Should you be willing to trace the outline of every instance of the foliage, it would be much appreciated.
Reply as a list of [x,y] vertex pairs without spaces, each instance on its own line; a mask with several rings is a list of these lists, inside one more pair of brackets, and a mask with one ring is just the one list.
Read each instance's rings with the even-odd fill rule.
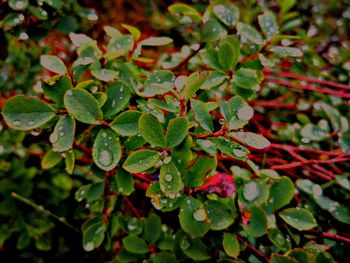
[[[31,42],[23,47],[26,52],[11,50],[5,64],[14,77],[4,80],[0,104],[2,113],[0,141],[0,194],[3,200],[0,205],[0,241],[5,259],[44,261],[54,258],[60,260],[75,258],[84,262],[186,262],[196,261],[219,262],[331,262],[344,260],[350,241],[347,235],[350,221],[349,192],[349,113],[350,86],[345,84],[350,79],[338,77],[348,70],[346,53],[332,70],[337,72],[321,71],[328,81],[307,76],[306,71],[314,72],[326,61],[316,53],[319,46],[311,42],[298,12],[306,7],[291,0],[272,1],[271,6],[250,1],[235,4],[227,0],[219,0],[195,4],[176,3],[166,7],[168,11],[152,15],[150,20],[156,29],[158,19],[164,20],[163,31],[155,33],[126,24],[103,27],[103,32],[84,34],[86,24],[77,22],[79,17],[96,21],[95,11],[81,7],[74,1],[38,1],[38,7],[30,1],[10,0],[7,5],[12,10],[1,23],[1,28],[14,43],[27,40],[14,38],[17,31],[34,26],[19,23],[9,26],[9,18],[29,14],[49,23],[39,22],[49,31],[54,29],[69,35],[70,43],[66,42],[60,53],[55,50],[48,54],[48,45]],[[31,58],[19,89],[13,67],[15,57],[22,56],[25,60],[30,53]],[[73,13],[67,18],[59,16],[65,9]],[[44,70],[32,66],[31,61],[39,62]],[[331,10],[340,6],[334,3],[326,6]],[[45,10],[48,17],[40,17]],[[342,23],[349,23],[347,15]],[[33,80],[41,80],[34,86]]]

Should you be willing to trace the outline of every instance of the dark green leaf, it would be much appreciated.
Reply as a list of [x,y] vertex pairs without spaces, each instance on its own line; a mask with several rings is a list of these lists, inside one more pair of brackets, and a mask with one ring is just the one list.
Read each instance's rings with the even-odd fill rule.
[[211,132],[213,132],[213,123],[210,115],[206,105],[204,102],[197,100],[191,100],[191,104],[195,119],[204,130]]
[[151,214],[145,221],[144,232],[145,230],[145,236],[147,241],[153,244],[160,238],[161,234],[161,220],[159,216],[155,214]]
[[158,152],[150,150],[139,150],[130,154],[125,162],[124,161],[123,168],[126,170],[131,173],[137,173],[142,172],[152,167],[160,161],[160,157]]
[[69,115],[62,115],[56,124],[53,132],[50,136],[50,143],[51,141],[53,147],[53,151],[58,152],[63,152],[68,150],[72,148],[73,143],[74,139],[76,125],[74,119]]
[[288,208],[279,213],[280,217],[289,225],[299,230],[299,231],[308,230],[313,228],[317,226],[317,223],[315,219],[310,211],[304,208]]
[[165,141],[164,131],[162,126],[156,117],[150,114],[143,113],[139,119],[138,124],[141,135],[147,142],[154,146],[164,147],[166,146]]
[[177,117],[179,118],[171,119],[169,122],[167,129],[166,138],[165,137],[166,142],[166,146],[169,148],[173,148],[180,144],[185,138],[187,135],[189,127],[189,123],[186,117]]
[[139,254],[146,254],[149,250],[149,249],[146,242],[144,240],[137,236],[133,234],[130,235],[122,239],[122,242],[126,250],[132,253]]
[[229,233],[224,233],[223,243],[223,247],[226,254],[231,257],[237,258],[240,252],[240,247],[239,243],[237,239],[233,234]]

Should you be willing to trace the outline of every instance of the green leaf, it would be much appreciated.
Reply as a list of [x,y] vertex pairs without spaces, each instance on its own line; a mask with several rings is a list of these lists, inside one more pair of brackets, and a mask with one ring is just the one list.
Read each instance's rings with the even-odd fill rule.
[[[184,18],[186,18],[188,17],[196,23],[200,23],[201,21],[201,15],[196,9],[189,5],[181,3],[176,3],[169,6],[168,9],[172,14],[177,15],[181,14]],[[188,20],[183,19],[186,21]]]
[[213,42],[225,36],[227,32],[225,28],[218,20],[214,18],[215,19],[210,19],[203,24],[201,30],[200,35],[201,33],[201,38],[202,42]]
[[111,117],[113,116],[125,108],[128,104],[131,97],[130,90],[128,86],[123,82],[119,81],[118,81],[114,83],[110,83],[106,92],[108,98],[107,99],[106,103],[103,105],[102,110],[103,111],[105,116],[107,117]]
[[79,47],[83,46],[87,46],[91,45],[93,46],[97,45],[97,42],[91,38],[84,34],[78,34],[71,32],[70,34],[69,32],[69,37],[74,46]]
[[83,247],[85,251],[91,251],[100,246],[102,243],[105,237],[105,233],[107,228],[105,224],[101,222],[99,222],[89,226],[86,230],[83,231]]
[[197,100],[191,100],[191,104],[195,119],[204,130],[211,132],[213,132],[214,127],[213,124],[210,113],[209,112],[205,103],[201,101]]
[[155,244],[156,241],[158,241],[161,235],[161,220],[159,216],[155,214],[151,214],[145,221],[144,225],[145,237],[147,241],[153,244]]
[[242,143],[256,149],[262,149],[266,148],[270,146],[270,143],[264,136],[260,135],[250,132],[232,132],[231,131],[230,136]]
[[265,13],[261,15],[258,16],[258,21],[261,28],[267,40],[270,40],[274,35],[278,33],[278,26],[275,15],[271,12],[269,11],[265,11]]
[[127,54],[130,50],[131,51],[134,45],[134,40],[131,35],[121,35],[117,37],[113,37],[112,39],[107,46],[107,58],[109,57],[112,59],[116,57],[122,56]]
[[102,122],[103,116],[101,109],[99,107],[98,103],[91,94],[87,91],[79,88],[75,88],[75,89],[67,91],[64,97],[64,104],[70,114],[77,120],[83,123],[92,124],[99,124]]
[[236,213],[226,204],[218,200],[207,200],[205,203],[205,207],[208,213],[209,219],[211,222],[210,230],[223,230],[227,228],[231,225],[232,225],[236,217]]
[[191,197],[189,197],[184,199],[181,205],[179,216],[180,224],[182,229],[187,233],[193,236],[203,237],[209,230],[210,228],[210,221],[206,210],[201,202]]
[[176,259],[175,255],[169,252],[159,252],[151,255],[151,258],[152,262],[157,263],[165,263],[163,262],[170,263],[178,263],[177,259]]
[[122,151],[121,146],[119,140],[114,132],[110,129],[101,129],[98,134],[95,140],[93,145],[92,156],[95,164],[102,170],[109,171],[116,167],[120,160]]
[[224,74],[220,72],[215,71],[211,71],[208,76],[203,83],[202,82],[200,88],[204,90],[209,90],[213,88],[217,87],[223,83],[228,77]]
[[283,233],[280,230],[280,229],[276,227],[277,228],[270,228],[268,231],[268,237],[271,242],[278,248],[283,251],[285,251],[289,250],[291,246],[290,244],[290,240],[287,240]]
[[200,52],[200,56],[202,60],[203,64],[204,64],[215,70],[221,71],[222,70],[219,62],[218,53],[215,49],[211,48],[206,48]]
[[269,198],[272,205],[273,210],[275,211],[281,208],[290,203],[290,202],[293,198],[294,194],[294,185],[290,178],[288,177],[282,177],[282,178],[276,181],[271,185],[270,190],[270,196]]
[[134,183],[133,176],[129,173],[122,169],[118,169],[117,173],[114,175],[114,179],[116,183],[118,188],[114,190],[125,196],[129,196],[130,194],[134,192],[135,188],[134,187]]
[[73,143],[74,139],[76,125],[74,119],[69,115],[62,115],[56,124],[53,132],[50,136],[50,143],[51,141],[53,147],[53,151],[58,152],[63,152],[68,150],[72,148]]
[[159,178],[160,188],[165,195],[168,196],[174,195],[183,189],[183,183],[181,178],[181,174],[177,169],[175,165],[171,162],[170,163],[162,165],[160,171]]
[[216,158],[212,158],[208,156],[201,156],[196,159],[192,165],[188,168],[186,176],[184,178],[185,185],[192,188],[201,186],[204,182],[205,178],[208,173],[216,168],[217,164],[217,160]]
[[231,141],[226,138],[219,137],[217,138],[212,138],[211,141],[215,143],[220,151],[223,153],[228,155],[234,158],[241,160],[246,160],[248,153],[249,155],[249,150],[243,146],[233,141]]
[[161,95],[166,93],[174,89],[173,84],[175,79],[174,75],[171,71],[167,70],[157,70],[153,72],[152,72],[144,84],[144,89],[142,93],[142,95],[146,96],[147,97],[152,97],[156,95]]
[[259,79],[257,73],[257,71],[252,69],[246,68],[240,68],[242,69],[238,70],[234,76],[233,81],[234,85],[247,89],[251,89],[255,87],[258,83],[259,85]]
[[91,70],[91,74],[96,78],[102,81],[108,82],[113,81],[118,78],[119,73],[116,71],[108,69],[97,69],[95,70]]
[[49,121],[55,117],[54,109],[49,105],[38,99],[24,96],[22,95],[18,95],[11,98],[6,101],[2,111],[2,114],[7,124],[12,128],[19,130],[28,130],[35,129],[41,126]]
[[218,54],[218,59],[221,66],[223,70],[228,71],[233,69],[234,63],[234,49],[232,45],[227,41],[225,41],[220,44]]
[[100,108],[106,103],[108,97],[107,96],[104,92],[96,92],[92,94],[96,101],[97,101]]
[[52,168],[58,164],[61,160],[62,158],[60,153],[54,152],[50,150],[44,156],[41,162],[41,165],[42,169],[47,170]]
[[186,79],[184,86],[181,90],[181,96],[184,97],[186,102],[189,99],[201,88],[203,83],[204,83],[205,79],[201,77],[200,73],[197,71],[189,75]]
[[260,237],[266,234],[267,230],[267,220],[266,216],[264,212],[261,208],[252,206],[254,207],[251,207],[247,210],[250,214],[249,224],[244,224],[243,226],[245,233],[253,237]]
[[247,24],[242,23],[238,23],[237,28],[237,32],[240,37],[241,46],[242,45],[253,46],[253,50],[251,47],[250,50],[252,53],[264,45],[264,40],[258,31],[253,27]]
[[269,196],[269,188],[267,184],[263,181],[257,181],[253,180],[255,181],[249,181],[244,184],[242,188],[242,191],[239,192],[239,198],[240,204],[243,204],[244,206],[259,205],[260,205],[266,202]]
[[146,242],[144,240],[137,236],[133,234],[132,234],[122,239],[122,242],[126,250],[132,253],[139,254],[145,254],[149,252],[149,249]]
[[291,257],[283,255],[279,255],[279,254],[272,253],[271,257],[269,262],[272,263],[296,263],[300,262],[295,259]]
[[173,42],[173,39],[172,39],[168,37],[150,37],[141,41],[140,42],[141,45],[148,46],[160,46],[167,45]]
[[129,31],[132,35],[135,40],[138,40],[140,38],[141,34],[141,33],[138,29],[133,26],[125,24],[122,24],[122,28],[123,27]]
[[137,173],[145,171],[150,168],[152,167],[160,161],[160,157],[158,152],[150,150],[139,150],[130,154],[124,163],[123,166],[124,169],[131,173]]
[[238,23],[240,14],[239,13],[239,9],[233,4],[228,1],[218,1],[216,2],[218,3],[213,6],[213,11],[217,18],[228,27],[232,28]]
[[65,158],[66,170],[68,174],[72,174],[74,169],[75,161],[75,155],[73,150],[72,149],[65,152]]
[[300,49],[292,47],[278,46],[274,46],[269,49],[269,51],[270,51],[277,54],[278,56],[283,57],[299,57],[303,56],[303,52]]
[[164,147],[166,146],[165,141],[164,131],[162,126],[161,124],[156,117],[151,114],[143,113],[139,119],[138,124],[141,135],[147,142],[154,146]]
[[240,247],[239,243],[237,239],[233,234],[229,233],[224,233],[223,242],[223,247],[226,254],[231,257],[236,258],[237,258],[240,252]]
[[63,100],[65,92],[68,90],[73,88],[72,82],[69,76],[57,76],[53,77],[50,79],[44,79],[41,86],[44,92],[46,98],[47,98],[57,103],[62,104],[63,104]]
[[288,208],[279,213],[280,216],[286,223],[294,228],[298,229],[299,231],[308,230],[313,228],[317,226],[317,223],[311,212],[309,210],[302,208]]
[[27,7],[29,3],[28,4],[28,0],[9,0],[8,5],[9,3],[10,8],[12,8],[14,10],[18,11],[25,10]]
[[241,128],[245,126],[253,116],[254,115],[254,111],[252,107],[247,104],[247,103],[242,97],[238,96],[233,96],[228,102],[222,101],[220,103],[220,108],[221,112],[224,117],[229,123],[229,129],[232,130],[236,130]]
[[178,117],[170,120],[167,129],[166,137],[165,138],[166,142],[166,146],[169,148],[173,148],[179,145],[186,137],[188,133],[189,125],[189,123],[186,117]]
[[87,192],[87,200],[88,202],[92,202],[97,200],[101,197],[104,192],[105,184],[102,182],[97,182],[92,184],[91,185]]
[[123,136],[132,136],[137,135],[138,131],[138,121],[141,115],[141,112],[135,111],[129,110],[131,111],[126,111],[117,116],[110,125],[111,129],[112,129],[117,133]]
[[56,56],[48,55],[41,55],[40,58],[40,64],[45,68],[48,70],[58,74],[65,74],[67,71],[67,69],[65,65],[61,59]]
[[190,237],[183,236],[180,241],[180,247],[184,254],[196,262],[210,259],[210,256],[209,256],[207,247],[203,241],[199,238],[194,237],[188,238]]

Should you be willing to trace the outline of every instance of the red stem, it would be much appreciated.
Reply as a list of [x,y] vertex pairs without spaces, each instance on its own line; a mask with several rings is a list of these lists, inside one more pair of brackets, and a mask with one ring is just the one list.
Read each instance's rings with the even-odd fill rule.
[[129,197],[124,196],[124,201],[127,206],[130,210],[136,217],[138,219],[142,218],[141,217],[138,211],[131,202],[128,198]]
[[244,243],[247,247],[248,248],[259,258],[264,262],[269,262],[269,261],[268,257],[259,250],[256,248],[242,237],[240,235],[236,234],[235,235],[240,242]]
[[321,80],[313,77],[309,77],[293,73],[289,72],[275,72],[268,69],[264,69],[266,70],[263,70],[264,74],[270,75],[276,75],[282,77],[295,79],[312,83],[318,83],[316,84],[326,85],[334,87],[341,89],[350,90],[350,86],[348,85],[343,84],[335,82],[328,80]]
[[269,76],[265,76],[265,79],[269,81],[270,82],[280,85],[298,89],[307,90],[321,93],[328,94],[336,96],[347,99],[350,99],[350,95],[349,93],[345,93],[342,91],[337,91],[327,88],[320,87],[308,85],[304,85],[283,80],[272,78]]

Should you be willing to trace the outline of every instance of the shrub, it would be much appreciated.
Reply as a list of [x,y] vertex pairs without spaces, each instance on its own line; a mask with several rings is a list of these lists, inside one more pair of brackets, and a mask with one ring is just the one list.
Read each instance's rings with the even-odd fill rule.
[[[71,242],[81,238],[84,251],[79,254],[92,256],[87,261],[140,262],[216,261],[245,260],[252,262],[333,262],[332,255],[345,253],[349,238],[336,234],[349,228],[350,211],[339,195],[349,195],[348,179],[343,166],[328,169],[321,165],[348,161],[349,129],[341,112],[349,113],[349,106],[341,103],[349,96],[344,85],[341,91],[304,85],[280,79],[284,77],[309,81],[306,77],[291,73],[277,71],[287,63],[298,65],[304,53],[299,47],[281,44],[298,38],[287,22],[294,1],[279,1],[280,20],[273,11],[257,9],[258,17],[242,15],[259,7],[251,5],[246,10],[226,1],[219,0],[211,3],[201,13],[191,5],[177,3],[170,6],[169,28],[178,26],[185,42],[181,48],[169,53],[167,47],[175,41],[169,36],[149,36],[133,26],[124,24],[119,28],[104,26],[106,36],[98,41],[85,34],[71,32],[69,36],[77,55],[74,60],[64,60],[54,55],[40,55],[40,64],[48,71],[37,88],[43,92],[12,96],[5,101],[2,110],[3,118],[10,129],[3,129],[0,154],[8,157],[2,164],[12,179],[3,178],[2,185],[11,187],[0,191],[5,197],[3,213],[9,224],[2,224],[1,245],[13,234],[17,250],[28,249],[32,255],[41,257],[30,249],[33,240],[38,251],[55,251],[61,258],[69,248],[61,242],[73,236]],[[264,119],[264,107],[291,110],[309,110],[310,116],[300,112],[296,116],[270,115],[270,120]],[[286,87],[301,91],[310,90],[316,92],[309,97],[288,95]],[[61,226],[68,233],[58,242],[53,240]],[[337,183],[344,187],[324,195],[323,190]],[[15,211],[15,200],[28,206],[31,210]],[[273,135],[264,121],[287,124],[275,127]],[[280,151],[290,154],[297,161],[289,163]],[[306,160],[310,153],[321,155],[319,160]],[[339,141],[327,140],[333,132],[339,137]],[[330,150],[341,145],[344,154]],[[303,166],[305,178],[295,173]],[[307,99],[316,101],[312,110]],[[265,101],[270,96],[278,98],[274,101]],[[44,181],[43,176],[50,176],[50,182]],[[312,78],[309,82],[325,84]],[[302,125],[293,124],[295,117]],[[61,208],[52,213],[50,207]],[[297,145],[280,144],[289,141]],[[21,182],[17,185],[13,184],[14,179]],[[332,254],[327,251],[329,247],[333,248]],[[75,190],[75,202],[71,199]],[[326,82],[332,86],[338,83]]]

